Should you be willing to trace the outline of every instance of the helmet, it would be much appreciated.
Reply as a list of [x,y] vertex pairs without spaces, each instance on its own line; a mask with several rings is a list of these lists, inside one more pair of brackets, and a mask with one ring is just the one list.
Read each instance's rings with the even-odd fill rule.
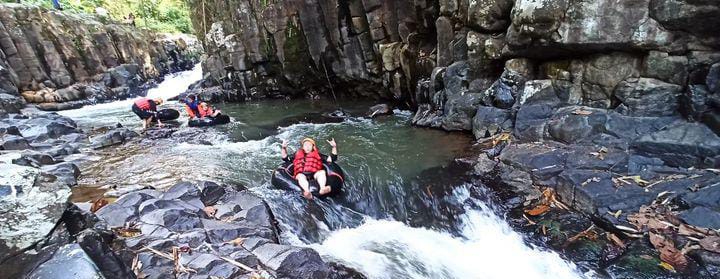
[[301,145],[305,143],[304,142],[308,141],[313,144],[314,147],[316,144],[314,140],[310,138],[305,138],[301,141]]
[[154,101],[156,104],[156,105],[160,105],[164,102],[162,98],[155,98]]

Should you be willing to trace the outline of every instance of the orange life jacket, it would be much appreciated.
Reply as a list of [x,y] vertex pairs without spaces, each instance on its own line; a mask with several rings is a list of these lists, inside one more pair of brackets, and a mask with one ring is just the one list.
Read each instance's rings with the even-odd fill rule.
[[298,150],[295,155],[293,162],[294,168],[294,174],[306,172],[314,173],[323,169],[322,159],[316,147],[312,152],[306,154],[302,149]]
[[201,118],[202,117],[212,116],[213,112],[214,112],[212,108],[206,103],[202,102],[198,107],[198,110]]
[[139,108],[142,110],[151,110],[151,104],[149,103],[153,100],[146,98],[140,98],[136,100],[135,100],[134,104]]

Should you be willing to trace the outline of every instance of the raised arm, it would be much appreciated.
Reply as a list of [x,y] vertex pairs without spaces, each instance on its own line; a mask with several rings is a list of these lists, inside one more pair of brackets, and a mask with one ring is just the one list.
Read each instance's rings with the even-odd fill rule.
[[287,140],[283,140],[281,146],[281,157],[283,160],[287,159],[288,155],[287,151],[287,147],[288,143]]
[[332,147],[331,154],[326,161],[331,162],[334,160],[337,160],[338,151],[337,148],[337,144],[334,139],[333,137],[332,139],[327,141],[331,146]]

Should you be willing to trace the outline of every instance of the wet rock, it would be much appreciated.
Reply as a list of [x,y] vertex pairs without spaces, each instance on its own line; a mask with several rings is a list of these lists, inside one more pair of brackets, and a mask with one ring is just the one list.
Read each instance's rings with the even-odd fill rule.
[[21,136],[9,134],[7,134],[2,137],[2,141],[0,141],[2,149],[5,150],[22,150],[31,148],[27,140]]
[[27,276],[27,278],[88,278],[86,279],[102,278],[103,275],[93,261],[77,243],[68,244],[57,249],[50,259],[40,265]]
[[686,56],[672,56],[667,53],[656,51],[650,51],[643,64],[643,71],[642,75],[646,77],[658,79],[670,83],[680,85],[686,85],[689,73],[687,72],[688,60]]
[[47,154],[30,150],[26,150],[20,153],[20,158],[11,160],[13,164],[35,167],[39,167],[43,165],[48,165],[55,164],[56,162],[53,157]]
[[80,170],[76,164],[68,162],[64,162],[62,163],[58,163],[56,164],[43,166],[41,169],[43,173],[50,174],[54,176],[58,180],[71,187],[77,185],[77,179],[80,175]]
[[274,244],[265,244],[254,249],[253,252],[262,263],[274,271],[277,277],[296,278],[326,278],[329,274],[330,270],[327,264],[322,261],[318,253],[311,249],[307,248],[303,248]]
[[107,147],[123,143],[130,139],[140,136],[137,133],[127,128],[116,128],[102,135],[95,137],[91,139],[91,146],[96,149],[104,148]]
[[391,106],[387,104],[378,104],[369,108],[367,115],[372,118],[378,116],[386,115],[390,115],[394,113]]
[[211,206],[216,204],[226,193],[224,187],[213,182],[203,182],[201,187],[202,189],[200,195],[200,199],[205,206]]

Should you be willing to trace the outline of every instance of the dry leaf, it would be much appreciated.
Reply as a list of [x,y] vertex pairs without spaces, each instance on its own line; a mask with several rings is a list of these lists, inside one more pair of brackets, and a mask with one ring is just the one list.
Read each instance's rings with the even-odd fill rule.
[[660,254],[660,258],[663,262],[667,263],[673,267],[673,270],[683,270],[687,267],[688,263],[687,258],[674,245],[672,240],[660,234],[654,232],[650,232],[649,237],[652,244],[658,251]]
[[207,216],[212,218],[214,217],[217,210],[215,207],[211,206],[207,206],[203,208],[203,210],[206,214]]
[[573,110],[573,114],[577,115],[581,115],[586,116],[592,114],[592,112],[587,110],[578,109],[574,111]]
[[655,258],[649,255],[640,255],[639,257],[643,259],[649,260],[653,260]]
[[633,180],[635,183],[641,186],[650,184],[649,183],[649,182],[641,178],[641,177],[637,175],[635,176],[627,176],[619,177],[618,179],[622,180],[629,179]]
[[617,219],[619,218],[622,213],[622,210],[618,210],[617,212],[613,213],[613,216]]
[[247,238],[239,237],[237,238],[227,242],[228,243],[232,244],[236,246],[239,246],[243,244],[246,239]]
[[550,206],[549,205],[541,204],[530,210],[525,210],[526,213],[531,216],[537,216],[543,214],[549,210],[550,208]]
[[106,199],[102,198],[99,198],[92,203],[90,210],[93,214],[94,213],[109,203]]
[[614,234],[609,232],[607,232],[606,235],[607,239],[614,243],[617,246],[623,248],[625,248],[625,244],[624,241]]
[[133,237],[137,236],[141,234],[141,232],[139,229],[135,228],[115,228],[114,230],[116,234],[122,237]]
[[581,232],[580,232],[574,236],[567,239],[564,245],[567,245],[571,243],[576,241],[581,238],[586,238],[592,240],[596,239],[597,238],[597,234],[593,230],[595,226],[593,223],[590,227],[585,230]]
[[673,273],[675,273],[677,272],[674,267],[670,264],[666,262],[663,261],[658,265],[665,269]]
[[720,253],[720,237],[716,236],[710,236],[701,239],[698,242],[703,249],[716,253]]

